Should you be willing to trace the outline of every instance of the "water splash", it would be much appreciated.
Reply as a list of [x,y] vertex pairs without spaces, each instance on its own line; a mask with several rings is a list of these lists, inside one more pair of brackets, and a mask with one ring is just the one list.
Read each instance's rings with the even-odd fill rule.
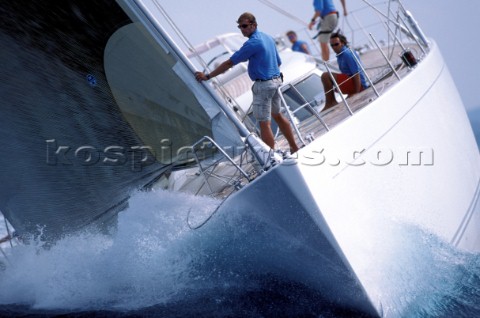
[[198,213],[211,211],[219,204],[215,200],[165,192],[137,193],[129,202],[130,208],[119,215],[118,228],[113,236],[85,232],[79,235],[66,237],[48,249],[44,249],[38,244],[16,246],[10,258],[10,263],[14,264],[0,274],[0,304],[23,304],[36,308],[125,308],[129,309],[148,306],[168,301],[188,288],[192,288],[192,266],[196,255],[193,237],[195,233],[189,232],[185,220],[188,209],[195,205]]
[[[295,248],[289,238],[263,226],[261,219],[243,213],[241,217],[233,211],[222,227],[214,231],[191,231],[186,222],[189,211],[193,208],[195,217],[208,217],[220,202],[216,200],[163,191],[136,193],[129,202],[129,208],[120,214],[116,232],[110,236],[89,232],[67,237],[46,249],[37,244],[16,246],[11,252],[11,265],[0,274],[0,311],[20,305],[28,314],[41,309],[41,313],[90,312],[110,311],[119,315],[125,312],[155,315],[192,315],[214,313],[219,316],[232,315],[246,315],[250,316],[277,315],[288,312],[294,315],[320,315],[324,317],[336,317],[349,316],[340,309],[322,302],[320,294],[285,278],[273,275],[276,264],[266,262],[259,268],[257,258],[264,260],[266,251],[258,251],[257,247],[242,241],[242,237],[256,235],[276,250]],[[392,235],[402,235],[402,256],[387,273],[372,273],[373,279],[382,282],[385,303],[384,312],[387,317],[438,317],[445,316],[470,317],[480,314],[480,255],[464,253],[414,225],[392,221],[387,225]],[[420,264],[413,270],[407,268],[409,262]]]

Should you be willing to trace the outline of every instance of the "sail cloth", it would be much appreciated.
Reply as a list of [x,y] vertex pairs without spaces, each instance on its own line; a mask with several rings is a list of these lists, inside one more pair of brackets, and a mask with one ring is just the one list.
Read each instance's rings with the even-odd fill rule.
[[[141,26],[136,26],[115,0],[91,0],[35,1],[21,0],[16,1],[0,1],[0,11],[5,13],[0,29],[0,58],[4,63],[0,77],[1,112],[0,131],[0,210],[21,237],[40,233],[45,240],[53,240],[92,224],[108,226],[115,222],[115,214],[127,206],[130,192],[150,184],[176,164],[181,157],[160,156],[164,145],[161,140],[169,140],[178,149],[190,145],[205,134],[222,141],[222,145],[238,142],[240,137],[232,137],[233,128],[216,109],[205,89],[192,92],[192,88],[201,87],[176,59],[165,52]],[[165,151],[175,153],[167,144]],[[151,148],[158,160],[152,160]]]
[[140,23],[132,23],[117,30],[110,38],[105,49],[105,72],[114,97],[124,116],[145,144],[152,147],[157,160],[164,164],[186,164],[192,161],[190,146],[204,136],[212,136],[222,148],[242,147],[243,144],[233,126],[229,123],[217,104],[204,88],[196,82],[192,73],[181,61],[177,61],[172,55],[155,41]]

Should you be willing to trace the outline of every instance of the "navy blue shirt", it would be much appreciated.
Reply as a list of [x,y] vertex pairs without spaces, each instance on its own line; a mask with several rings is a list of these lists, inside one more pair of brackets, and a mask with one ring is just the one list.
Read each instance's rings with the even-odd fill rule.
[[[361,83],[363,88],[367,88],[367,84],[363,73],[361,67],[357,63],[355,59],[351,50],[347,46],[343,46],[342,50],[337,56],[337,60],[340,71],[344,74],[347,74],[348,76],[352,76],[357,73],[360,73]],[[355,52],[358,62],[360,60],[357,54]]]
[[230,59],[233,63],[235,65],[241,62],[249,61],[248,68],[248,72],[249,76],[253,81],[259,79],[263,80],[272,78],[280,75],[279,65],[281,65],[281,60],[277,51],[274,39],[270,36],[262,32],[255,30],[241,48],[230,57]]

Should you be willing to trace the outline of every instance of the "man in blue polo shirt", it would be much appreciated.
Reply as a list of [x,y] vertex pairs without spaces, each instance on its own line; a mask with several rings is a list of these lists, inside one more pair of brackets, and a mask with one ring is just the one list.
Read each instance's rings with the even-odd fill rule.
[[254,116],[259,123],[261,138],[270,148],[274,149],[275,144],[274,135],[271,129],[271,116],[275,120],[279,128],[289,143],[291,153],[295,153],[299,149],[295,141],[289,121],[280,113],[281,105],[281,100],[278,90],[282,83],[279,67],[281,62],[274,40],[271,36],[257,30],[256,18],[251,13],[245,12],[237,19],[238,27],[244,36],[249,38],[237,52],[236,52],[226,61],[222,63],[210,73],[196,72],[195,76],[198,82],[207,80],[223,73],[238,63],[248,61],[248,72],[249,76],[254,83],[252,87],[253,97],[252,107]]
[[[348,42],[345,36],[339,33],[333,33],[330,38],[330,44],[336,55],[339,68],[342,73],[331,73],[343,94],[348,94],[349,97],[364,90],[367,86],[365,76],[360,65],[360,59],[356,53],[354,54],[348,47]],[[337,104],[334,95],[334,84],[328,72],[324,72],[322,75],[322,81],[325,92],[325,109],[330,108]]]
[[303,53],[308,54],[310,54],[310,51],[308,45],[305,41],[299,40],[298,39],[296,32],[292,31],[288,31],[286,34],[289,40],[292,44],[292,45],[291,49],[294,51]]

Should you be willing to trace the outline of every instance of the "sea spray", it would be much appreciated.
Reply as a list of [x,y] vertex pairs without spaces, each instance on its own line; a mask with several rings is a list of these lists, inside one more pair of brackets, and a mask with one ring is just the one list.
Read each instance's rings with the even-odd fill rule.
[[42,248],[38,242],[27,245],[16,245],[9,258],[10,266],[0,274],[0,304],[22,304],[44,309],[67,308],[99,309],[108,308],[137,308],[165,302],[189,286],[194,279],[188,276],[197,251],[188,243],[193,234],[185,222],[188,209],[194,207],[198,213],[214,209],[218,203],[213,199],[188,196],[183,194],[157,191],[148,193],[142,192],[138,193],[131,198],[128,209],[119,214],[118,227],[112,236],[93,233],[87,229],[81,233],[63,238],[48,248]]
[[[84,312],[94,315],[107,311],[114,315],[129,312],[139,315],[163,315],[192,316],[200,313],[219,316],[232,315],[279,315],[286,312],[295,315],[321,315],[325,317],[341,317],[345,310],[323,301],[321,292],[312,290],[290,278],[279,275],[283,266],[272,253],[283,250],[287,254],[300,248],[294,238],[272,227],[260,216],[233,208],[223,215],[215,214],[199,230],[191,230],[186,222],[189,215],[200,220],[211,217],[220,202],[214,199],[164,191],[138,192],[129,200],[129,208],[119,214],[117,230],[110,236],[87,231],[66,237],[47,249],[37,242],[26,245],[17,245],[10,252],[10,264],[0,275],[0,311],[22,305],[22,313],[31,313],[40,310],[42,314]],[[372,261],[390,263],[391,267],[380,273],[371,272],[372,280],[381,281],[379,293],[383,295],[385,317],[434,317],[450,315],[468,317],[480,313],[480,255],[462,252],[417,226],[392,219],[384,219],[385,232],[402,240],[391,255],[401,255],[392,261],[389,257]],[[379,236],[385,243],[378,246],[382,249],[389,247],[387,236]],[[405,270],[412,263],[417,264],[414,271]],[[262,247],[254,242],[264,242]]]

